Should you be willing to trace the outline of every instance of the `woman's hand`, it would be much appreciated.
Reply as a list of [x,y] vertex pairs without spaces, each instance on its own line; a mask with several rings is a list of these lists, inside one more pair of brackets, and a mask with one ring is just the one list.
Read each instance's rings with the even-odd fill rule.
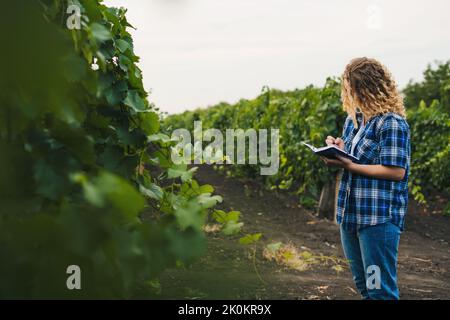
[[[346,158],[339,157],[338,159],[330,159],[323,157],[321,157],[322,160],[327,166],[332,167],[340,167],[346,169],[352,164],[352,161]],[[325,141],[328,146],[335,146],[342,150],[344,150],[344,141],[340,138],[335,138],[331,136],[327,136],[326,140]]]
[[344,150],[344,141],[340,138],[335,138],[331,136],[327,136],[326,140],[325,141],[327,145],[333,145],[339,148],[339,149]]
[[321,157],[322,160],[327,166],[332,167],[337,167],[346,169],[350,169],[350,168],[353,164],[353,162],[349,159],[343,157],[339,157],[338,155],[338,159],[330,159],[323,157]]

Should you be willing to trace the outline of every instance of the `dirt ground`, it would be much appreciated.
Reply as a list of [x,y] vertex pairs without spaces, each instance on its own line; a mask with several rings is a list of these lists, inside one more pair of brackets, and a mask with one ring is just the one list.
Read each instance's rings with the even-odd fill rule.
[[[344,258],[340,242],[338,228],[335,223],[318,219],[313,212],[300,207],[294,197],[266,190],[254,182],[225,177],[207,166],[202,166],[196,176],[200,183],[213,185],[224,200],[219,208],[242,211],[241,219],[244,223],[243,232],[248,233],[262,232],[263,236],[257,245],[256,260],[253,260],[250,249],[238,243],[239,236],[231,237],[224,236],[220,233],[209,233],[207,254],[199,261],[189,267],[167,270],[161,278],[161,298],[196,299],[361,299],[356,291],[348,267],[338,273],[328,265],[315,265],[311,270],[299,271],[281,266],[275,262],[266,260],[261,253],[267,244],[275,242],[291,243],[297,247],[319,254]],[[431,209],[425,210],[414,202],[410,202],[406,224],[406,229],[401,238],[398,270],[401,299],[450,299],[450,219]],[[262,279],[255,272],[254,262]]]

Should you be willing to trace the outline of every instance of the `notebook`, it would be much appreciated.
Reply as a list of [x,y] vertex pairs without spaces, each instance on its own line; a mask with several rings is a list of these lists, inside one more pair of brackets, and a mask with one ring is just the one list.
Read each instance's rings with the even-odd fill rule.
[[301,143],[306,146],[312,150],[315,154],[321,156],[331,159],[337,159],[336,155],[341,156],[349,159],[353,162],[357,162],[360,160],[359,159],[352,155],[340,149],[336,146],[330,145],[332,146],[328,146],[317,148],[307,143],[303,142]]

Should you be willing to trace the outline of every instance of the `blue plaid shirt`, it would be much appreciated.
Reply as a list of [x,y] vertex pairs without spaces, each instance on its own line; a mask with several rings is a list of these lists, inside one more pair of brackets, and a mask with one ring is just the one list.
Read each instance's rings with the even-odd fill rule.
[[[409,126],[404,118],[394,113],[388,113],[372,117],[366,124],[360,139],[355,147],[354,154],[359,160],[360,164],[373,165],[377,164],[401,167],[407,170],[403,180],[397,181],[381,179],[355,174],[344,169],[339,188],[337,206],[337,222],[347,230],[356,230],[362,227],[381,224],[389,221],[403,229],[408,200],[408,179],[410,164],[410,137]],[[350,117],[347,117],[343,131],[343,138],[346,152],[350,152],[353,139],[358,130],[354,125]],[[357,113],[357,120],[360,127],[362,123],[362,115]]]

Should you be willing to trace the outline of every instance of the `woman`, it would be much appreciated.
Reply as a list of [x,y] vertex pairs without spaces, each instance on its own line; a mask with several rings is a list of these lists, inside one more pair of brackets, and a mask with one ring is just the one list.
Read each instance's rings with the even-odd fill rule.
[[345,255],[349,261],[356,286],[364,299],[399,299],[397,283],[397,257],[400,235],[403,230],[408,198],[408,179],[410,163],[410,138],[409,127],[405,119],[405,111],[402,98],[390,73],[383,65],[374,59],[364,58],[356,58],[348,64],[342,77],[342,100],[344,109],[348,114],[344,127],[342,138],[327,137],[326,141],[327,145],[335,145],[359,158],[358,164],[344,158],[338,160],[322,159],[328,166],[336,166],[344,169],[339,189],[337,207],[337,220],[340,225],[341,239]]

